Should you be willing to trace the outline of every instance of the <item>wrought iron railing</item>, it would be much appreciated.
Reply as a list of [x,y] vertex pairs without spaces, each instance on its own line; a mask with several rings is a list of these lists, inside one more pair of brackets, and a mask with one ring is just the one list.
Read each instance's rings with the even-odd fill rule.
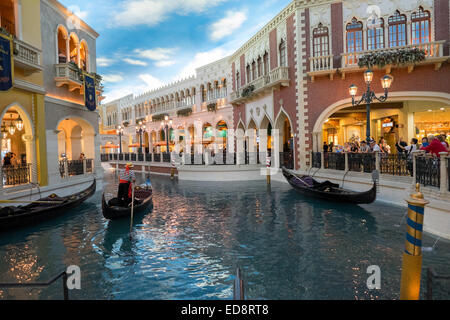
[[312,167],[315,168],[321,168],[322,164],[322,153],[320,152],[312,152]]
[[69,290],[67,285],[68,277],[67,273],[65,271],[59,274],[49,281],[44,283],[0,283],[0,288],[8,289],[27,288],[39,288],[48,287],[61,278],[62,279],[63,289],[63,294],[64,300],[69,300]]
[[136,161],[137,160],[137,156],[136,153],[131,153],[130,156],[130,160],[132,161]]
[[153,161],[156,162],[161,162],[161,154],[156,153],[158,154],[153,154]]
[[113,154],[113,158],[116,162],[118,159],[118,155],[117,154]]
[[324,153],[324,168],[326,169],[341,170],[345,170],[345,154],[343,153]]
[[125,161],[130,161],[130,155],[131,154],[128,153],[124,154]]
[[119,154],[118,157],[119,161],[123,161],[124,159],[124,154]]
[[[443,299],[445,299],[445,301],[450,293],[449,287],[450,289],[450,275],[440,275],[435,272],[432,268],[428,268],[427,271],[426,284],[426,300],[432,300],[437,297],[436,296],[436,291],[438,291],[438,296],[441,292],[444,294]],[[435,290],[437,284],[441,284],[440,288],[441,290]],[[445,284],[443,285],[440,283],[444,282]],[[436,281],[436,280],[440,280],[441,281]]]
[[440,158],[434,157],[424,156],[416,157],[416,182],[421,184],[425,186],[430,186],[440,188],[440,172],[441,174],[440,165]]
[[380,174],[386,174],[398,176],[409,176],[407,175],[413,176],[413,162],[412,157],[408,157],[408,155],[403,153],[393,154],[388,154],[382,153],[379,155],[380,159]]
[[93,173],[94,165],[94,159],[88,159],[84,160],[86,161],[86,173]]
[[22,164],[18,166],[3,166],[1,170],[2,170],[3,184],[5,186],[14,186],[21,185],[31,183],[30,170],[31,164]]
[[294,169],[294,160],[293,153],[291,152],[284,152],[280,153],[280,166],[289,169]]
[[164,154],[163,152],[163,162],[168,163],[170,163],[171,158],[170,153],[165,152]]
[[152,161],[152,154],[148,153],[146,153],[145,156],[145,161],[150,162]]
[[144,154],[143,153],[139,153],[138,156],[137,161],[142,162],[144,161]]
[[373,153],[349,153],[347,154],[348,158],[348,167],[349,171],[360,172],[370,173],[374,171],[376,168],[376,161],[375,154]]
[[108,162],[109,160],[108,154],[101,154],[101,162]]
[[70,176],[83,175],[84,173],[84,167],[83,160],[69,160],[67,161],[68,175]]

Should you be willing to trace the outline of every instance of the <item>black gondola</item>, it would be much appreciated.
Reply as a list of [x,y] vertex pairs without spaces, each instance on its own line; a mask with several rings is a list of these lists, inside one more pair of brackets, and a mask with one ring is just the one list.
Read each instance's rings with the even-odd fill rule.
[[302,194],[326,200],[345,203],[358,204],[368,204],[372,203],[376,200],[377,186],[375,179],[371,190],[364,192],[357,192],[341,188],[338,184],[327,181],[321,183],[308,176],[300,176],[295,174],[286,168],[282,168],[283,174],[286,179],[293,188]]
[[36,224],[40,222],[60,216],[83,202],[94,194],[96,190],[96,181],[94,180],[90,187],[83,191],[66,197],[58,197],[57,195],[53,194],[48,197],[37,200],[37,202],[55,202],[55,204],[49,203],[33,203],[25,206],[9,207],[4,207],[0,209],[0,231],[5,231],[20,227]]
[[[106,219],[113,220],[127,217],[131,217],[131,206],[127,207],[123,207],[119,206],[117,198],[112,199],[107,202],[106,203],[105,194],[103,194],[102,199],[102,209],[103,215]],[[152,188],[147,188],[135,187],[135,196],[134,213],[138,213],[148,208],[152,203]]]

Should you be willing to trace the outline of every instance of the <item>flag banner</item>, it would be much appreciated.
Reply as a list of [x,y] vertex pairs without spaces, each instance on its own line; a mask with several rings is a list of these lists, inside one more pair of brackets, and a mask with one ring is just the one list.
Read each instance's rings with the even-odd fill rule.
[[13,85],[13,50],[12,39],[4,35],[0,34],[0,91],[6,91],[10,89]]
[[85,105],[89,111],[96,111],[96,95],[95,82],[95,78],[92,76],[86,73],[84,73],[84,85]]

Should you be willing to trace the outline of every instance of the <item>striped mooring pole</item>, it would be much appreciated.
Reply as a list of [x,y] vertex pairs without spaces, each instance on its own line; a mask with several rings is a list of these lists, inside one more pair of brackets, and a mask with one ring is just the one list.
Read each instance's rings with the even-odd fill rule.
[[270,185],[271,183],[271,174],[270,176],[271,172],[270,173],[271,165],[271,159],[268,155],[266,158],[267,173],[266,177],[267,175],[267,184]]
[[172,159],[171,164],[171,179],[174,179],[175,169],[175,159]]
[[419,300],[420,296],[420,287],[422,263],[422,240],[425,206],[430,202],[425,200],[423,195],[420,191],[420,184],[416,184],[416,193],[411,194],[410,198],[406,199],[408,206],[407,229],[406,235],[405,250],[403,254],[402,272],[401,281],[400,300]]

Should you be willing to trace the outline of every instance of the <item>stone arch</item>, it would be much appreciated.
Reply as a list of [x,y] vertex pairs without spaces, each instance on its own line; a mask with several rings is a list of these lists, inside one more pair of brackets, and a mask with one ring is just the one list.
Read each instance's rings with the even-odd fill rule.
[[290,118],[288,113],[281,107],[274,124],[274,130],[272,134],[274,139],[273,144],[275,153],[279,152],[282,153],[284,158],[275,157],[277,166],[283,165],[287,165],[288,161],[294,163],[295,153],[295,145],[293,137],[294,128],[293,127],[293,123]]
[[89,47],[86,40],[82,39],[80,43],[79,56],[80,54],[80,68],[85,71],[89,72],[90,70],[89,51]]
[[[55,129],[58,131],[65,130],[66,139],[65,150],[58,150],[58,154],[60,157],[62,153],[66,153],[67,158],[70,160],[78,160],[80,155],[81,154],[75,154],[72,152],[77,152],[84,153],[87,159],[95,159],[95,137],[96,135],[95,130],[91,123],[90,123],[84,119],[77,116],[66,116],[66,117],[58,121],[57,125]],[[80,142],[79,145],[81,148],[81,150],[78,149],[78,138]],[[74,143],[75,144],[75,148],[71,145]],[[77,127],[78,125],[79,129]]]
[[68,52],[69,46],[68,40],[69,42],[69,35],[67,29],[62,25],[58,25],[56,35],[56,63],[67,63],[69,60],[69,56]]

